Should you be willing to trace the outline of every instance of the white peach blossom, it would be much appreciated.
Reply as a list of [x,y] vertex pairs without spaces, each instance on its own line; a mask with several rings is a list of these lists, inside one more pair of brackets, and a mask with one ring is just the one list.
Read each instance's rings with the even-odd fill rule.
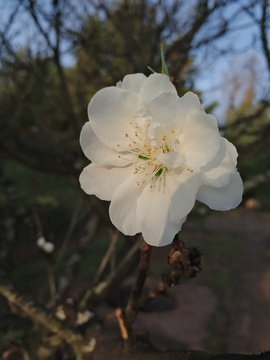
[[147,77],[142,74],[128,75],[115,86],[105,88],[97,92],[90,102],[88,109],[89,120],[83,127],[80,138],[81,147],[87,158],[93,162],[82,171],[80,178],[81,187],[88,194],[93,194],[103,200],[111,201],[109,212],[112,223],[127,236],[141,233],[148,244],[156,246],[163,246],[169,244],[180,230],[188,214],[193,207],[196,199],[216,210],[228,210],[237,207],[242,198],[243,184],[236,167],[237,152],[234,146],[220,135],[216,118],[212,115],[206,114],[196,94],[188,91],[183,97],[179,97],[174,86],[167,75],[155,73]]

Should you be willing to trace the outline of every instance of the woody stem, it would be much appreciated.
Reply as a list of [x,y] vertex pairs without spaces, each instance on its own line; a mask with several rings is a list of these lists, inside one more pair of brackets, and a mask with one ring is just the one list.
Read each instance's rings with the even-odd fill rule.
[[130,295],[126,308],[120,313],[118,308],[117,316],[122,335],[124,342],[124,346],[127,351],[131,351],[134,346],[132,330],[132,326],[136,318],[138,312],[140,308],[139,301],[141,297],[143,289],[148,272],[152,247],[143,241],[140,247],[141,253],[139,266],[139,270],[137,278]]

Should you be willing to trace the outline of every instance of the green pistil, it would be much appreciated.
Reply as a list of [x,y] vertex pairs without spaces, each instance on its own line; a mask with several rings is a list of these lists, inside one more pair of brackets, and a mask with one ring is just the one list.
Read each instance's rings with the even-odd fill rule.
[[142,160],[149,160],[149,158],[141,155],[137,156]]
[[160,169],[159,169],[155,175],[157,177],[161,175],[163,171],[163,168],[162,168]]

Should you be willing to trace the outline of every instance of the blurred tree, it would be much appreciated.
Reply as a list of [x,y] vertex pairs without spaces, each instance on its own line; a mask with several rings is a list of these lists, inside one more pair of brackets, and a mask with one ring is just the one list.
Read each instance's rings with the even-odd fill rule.
[[267,101],[256,102],[257,78],[259,74],[258,58],[252,56],[244,61],[232,70],[231,74],[225,79],[226,87],[226,95],[229,100],[226,112],[226,118],[227,124],[224,128],[226,137],[235,144],[239,153],[239,170],[244,180],[247,180],[246,193],[246,197],[252,197],[256,198],[262,209],[265,210],[270,210],[270,173],[269,162],[270,152],[269,143],[270,135],[268,130],[270,123],[270,107]]

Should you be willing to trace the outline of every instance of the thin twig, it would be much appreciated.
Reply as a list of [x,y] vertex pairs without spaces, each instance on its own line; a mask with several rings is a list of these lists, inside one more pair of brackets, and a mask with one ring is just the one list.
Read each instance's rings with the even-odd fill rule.
[[129,335],[127,329],[127,325],[126,327],[125,320],[123,314],[123,310],[120,308],[116,308],[115,313],[119,326],[121,334],[122,339],[125,341],[127,341],[129,339]]
[[111,257],[115,249],[116,244],[119,238],[119,230],[117,229],[114,230],[116,231],[111,231],[113,230],[109,229],[110,237],[111,237],[111,241],[106,253],[105,254],[98,269],[96,274],[94,278],[93,285],[97,285],[103,272]]
[[79,304],[78,308],[81,310],[86,308],[87,304],[91,302],[98,302],[105,298],[109,291],[124,278],[132,266],[133,268],[134,259],[136,259],[141,242],[141,238],[139,238],[133,245],[124,258],[113,272],[112,271],[106,280],[98,284],[94,288],[88,289],[82,297],[82,299]]
[[61,247],[58,252],[58,255],[55,266],[58,267],[61,262],[62,259],[65,254],[67,248],[73,232],[78,220],[79,213],[81,209],[83,201],[82,202],[82,198],[80,198],[77,203],[73,213],[71,219],[68,229],[67,229],[65,237],[62,243]]
[[55,274],[55,268],[51,257],[50,254],[46,254],[48,255],[47,264],[48,276],[48,280],[50,296],[50,307],[53,307],[55,304],[57,296],[57,292]]

